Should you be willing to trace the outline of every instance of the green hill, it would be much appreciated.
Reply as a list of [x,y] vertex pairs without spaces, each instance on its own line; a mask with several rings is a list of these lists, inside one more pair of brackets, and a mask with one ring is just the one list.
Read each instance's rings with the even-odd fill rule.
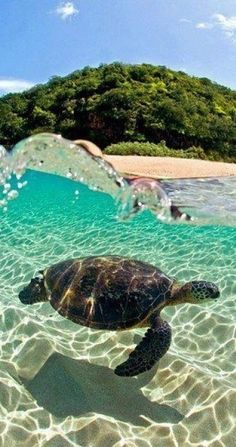
[[0,143],[8,147],[23,138],[32,134],[45,131],[59,133],[70,139],[83,138],[90,139],[103,148],[113,143],[126,142],[143,142],[158,143],[164,140],[168,148],[184,150],[193,146],[203,148],[206,157],[225,160],[236,161],[236,92],[212,82],[205,78],[191,77],[184,73],[171,70],[164,67],[145,64],[139,65],[126,65],[119,62],[94,68],[86,67],[65,77],[52,77],[47,84],[37,86],[20,94],[8,94],[0,99]]

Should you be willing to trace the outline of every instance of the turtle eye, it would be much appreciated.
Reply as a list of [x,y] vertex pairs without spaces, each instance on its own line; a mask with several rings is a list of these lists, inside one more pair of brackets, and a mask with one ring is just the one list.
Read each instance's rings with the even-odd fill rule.
[[34,290],[38,292],[39,291],[41,290],[41,285],[40,287],[41,281],[42,280],[38,277],[36,277],[32,279],[30,283],[30,286],[33,286]]
[[33,285],[38,284],[40,279],[39,277],[34,277],[36,278],[31,279],[30,283]]

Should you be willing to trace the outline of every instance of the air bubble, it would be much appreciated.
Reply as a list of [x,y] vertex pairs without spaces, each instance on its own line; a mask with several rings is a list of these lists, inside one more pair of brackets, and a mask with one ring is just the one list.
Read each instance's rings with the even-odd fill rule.
[[0,201],[0,207],[4,207],[7,203],[8,202],[4,199],[3,199],[1,200]]
[[11,190],[7,195],[7,199],[10,200],[12,200],[18,197],[19,194],[18,191],[15,190]]
[[4,189],[3,193],[7,193],[11,188],[11,185],[9,183],[5,183],[4,185]]
[[25,182],[18,182],[17,185],[18,189],[22,189],[25,185],[26,187],[27,181],[23,181]]

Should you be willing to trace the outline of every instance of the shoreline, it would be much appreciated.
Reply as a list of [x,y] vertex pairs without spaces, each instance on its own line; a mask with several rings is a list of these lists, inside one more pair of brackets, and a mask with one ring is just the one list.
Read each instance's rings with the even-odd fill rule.
[[190,178],[215,177],[236,176],[236,163],[229,163],[203,160],[168,157],[139,156],[133,155],[107,155],[103,154],[99,147],[87,140],[78,139],[73,142],[81,146],[93,155],[103,158],[110,163],[111,163],[114,168],[124,176],[135,176],[157,178]]
[[217,162],[201,160],[169,157],[159,157],[137,156],[129,156],[105,155],[103,158],[113,165],[115,169],[125,175],[158,178],[188,178],[213,177],[236,176],[236,163],[231,163]]

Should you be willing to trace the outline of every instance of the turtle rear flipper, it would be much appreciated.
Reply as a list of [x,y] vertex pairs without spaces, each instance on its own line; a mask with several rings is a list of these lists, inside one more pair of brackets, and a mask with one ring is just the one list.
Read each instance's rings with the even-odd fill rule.
[[128,359],[123,363],[117,366],[115,370],[115,373],[120,376],[134,376],[144,372],[152,368],[157,361],[168,351],[171,341],[171,329],[168,323],[165,321],[163,321],[159,316],[154,319],[151,327],[149,328],[141,342],[136,346],[135,350],[131,352]]

